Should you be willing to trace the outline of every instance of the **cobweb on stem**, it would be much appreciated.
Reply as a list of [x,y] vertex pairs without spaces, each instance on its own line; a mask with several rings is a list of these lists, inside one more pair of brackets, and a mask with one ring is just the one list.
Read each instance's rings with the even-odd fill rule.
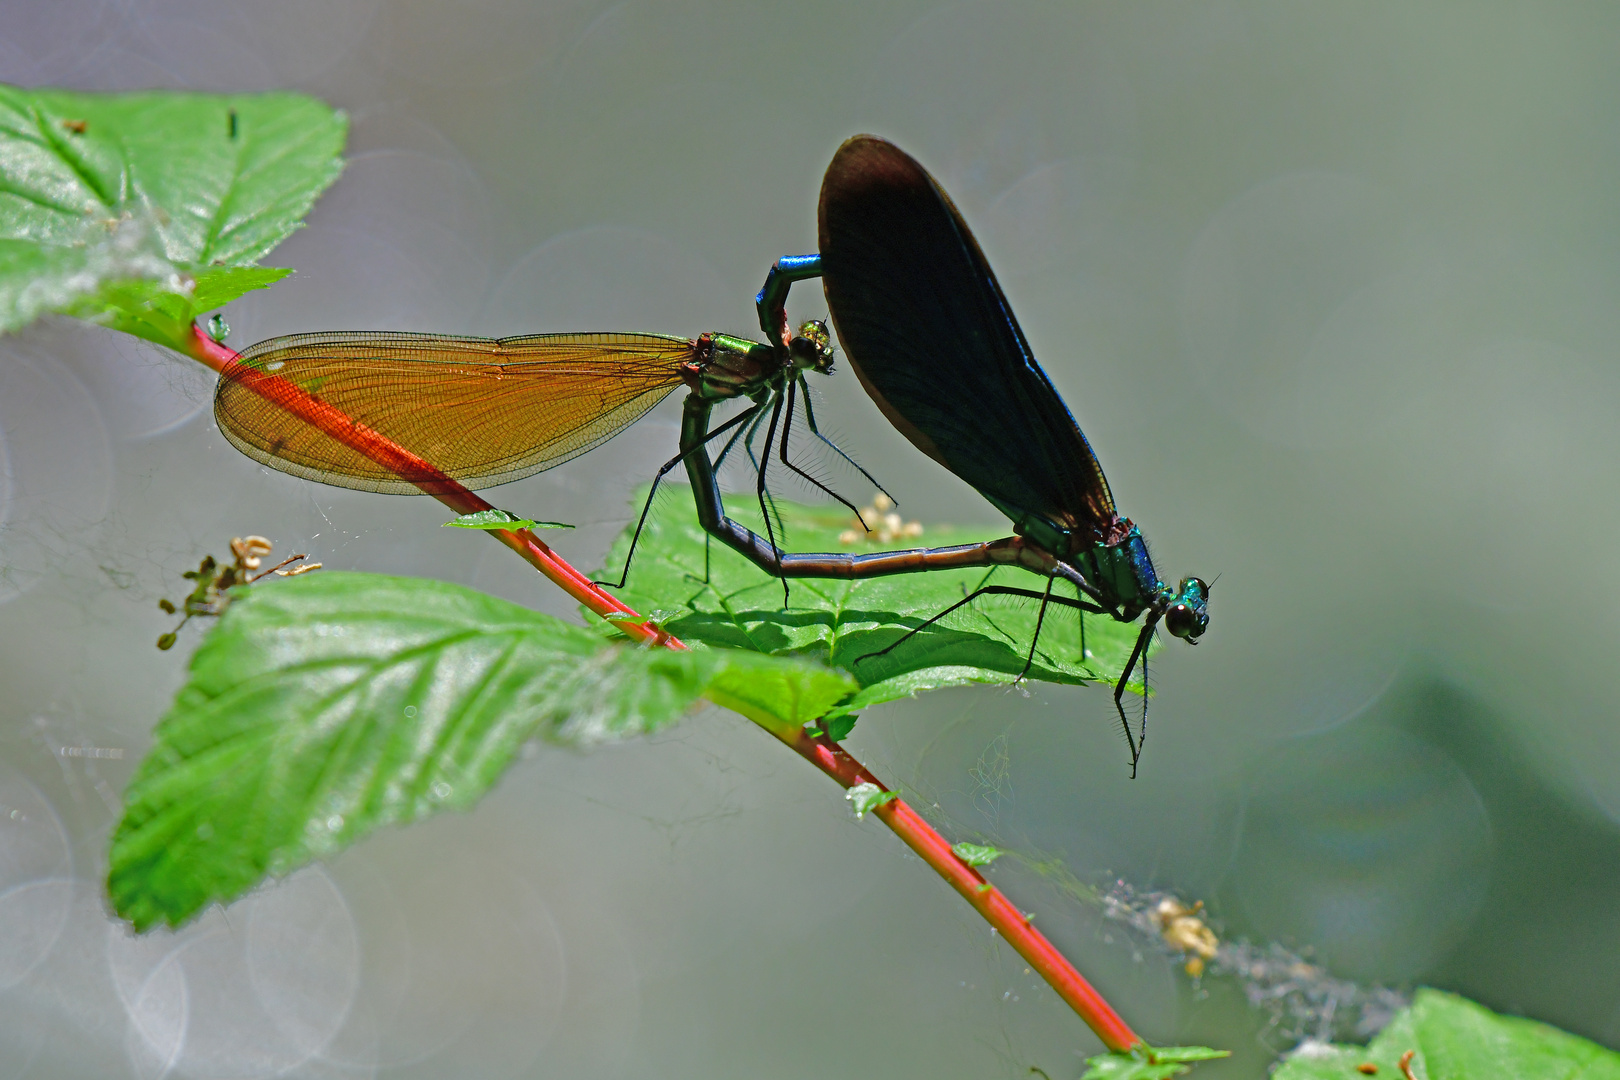
[[1100,895],[1104,917],[1125,924],[1156,941],[1165,952],[1184,956],[1187,973],[1197,980],[1205,976],[1235,978],[1241,983],[1249,1005],[1269,1017],[1262,1039],[1278,1054],[1306,1041],[1332,1042],[1365,1041],[1382,1029],[1410,1001],[1409,996],[1387,986],[1365,986],[1334,976],[1323,967],[1277,943],[1257,944],[1245,940],[1223,941],[1201,916],[1202,903],[1189,906],[1172,892],[1138,890],[1123,880],[1116,880]]

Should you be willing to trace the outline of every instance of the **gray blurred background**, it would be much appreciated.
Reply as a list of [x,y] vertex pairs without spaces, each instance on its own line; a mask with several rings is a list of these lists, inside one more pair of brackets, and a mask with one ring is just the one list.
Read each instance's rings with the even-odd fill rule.
[[[1210,631],[1198,648],[1164,648],[1143,775],[1132,783],[1103,689],[959,690],[868,712],[850,744],[956,836],[992,840],[1054,867],[996,875],[1149,1040],[1214,1043],[1236,1053],[1202,1075],[1260,1077],[1283,1038],[1229,976],[1189,981],[1175,960],[1059,888],[1063,874],[1204,898],[1224,935],[1303,950],[1332,975],[1366,984],[1438,985],[1620,1045],[1620,741],[1610,687],[1620,632],[1617,321],[1620,280],[1620,9],[1605,4],[861,3],[0,0],[0,81],[82,88],[304,89],[351,113],[348,169],[297,234],[266,260],[298,275],[229,307],[234,346],[300,329],[393,328],[489,334],[595,329],[752,333],[752,296],[774,257],[813,250],[819,177],[841,139],[866,130],[893,138],[935,172],[975,229],[1033,345],[1101,456],[1122,509],[1143,526],[1164,575],[1216,577]],[[476,811],[385,834],[177,933],[134,939],[105,914],[100,880],[121,791],[198,638],[155,651],[181,571],[251,531],[334,566],[448,578],[574,618],[564,597],[487,538],[443,531],[437,502],[336,490],[266,471],[228,447],[210,421],[210,375],[196,365],[94,327],[52,319],[0,344],[0,1077],[826,1077],[1075,1077],[1098,1042],[948,890],[875,821],[856,822],[834,786],[741,719],[709,709],[663,737],[590,755],[540,748]],[[674,400],[598,452],[500,491],[500,505],[582,524],[557,547],[588,569],[627,518],[630,493],[674,448]],[[923,521],[995,522],[993,508],[889,429],[846,371],[823,384],[825,425]],[[812,286],[795,292],[794,317],[826,313]],[[827,466],[853,498],[865,485]]]

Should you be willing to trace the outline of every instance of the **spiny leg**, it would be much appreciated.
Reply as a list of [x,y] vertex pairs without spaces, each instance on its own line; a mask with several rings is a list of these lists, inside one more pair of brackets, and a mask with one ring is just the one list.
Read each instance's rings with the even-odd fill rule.
[[[753,450],[753,441],[767,416],[762,405],[757,405],[749,411],[754,415],[752,421],[738,429],[727,442],[713,464],[714,471],[718,473],[726,458],[735,447],[739,439],[743,439],[747,454],[757,473],[760,464]],[[705,555],[705,570],[703,580],[706,585],[711,582],[711,547],[712,539],[706,532],[704,537]]]
[[1062,606],[1092,611],[1101,614],[1109,614],[1108,610],[1099,606],[1087,604],[1082,601],[1050,596],[1050,588],[1044,593],[1012,586],[983,586],[923,622],[883,649],[857,657],[855,663],[888,653],[918,633],[982,595],[1006,595],[1045,600]]
[[[864,531],[871,532],[860,511],[851,502],[792,463],[788,458],[788,444],[795,403],[795,392],[798,386],[797,382],[790,382],[786,392],[786,411],[782,434],[779,446],[779,456],[782,463],[792,471],[839,502],[853,513]],[[805,404],[807,412],[810,404],[806,396]]]
[[[717,473],[723,465],[726,458],[739,440],[749,428],[745,426],[738,429],[726,442],[714,460],[714,468]],[[754,422],[758,422],[757,415]]]
[[[1080,645],[1080,661],[1083,663],[1090,659],[1090,655],[1086,641],[1086,633],[1084,616],[1084,612],[1082,609],[1078,614],[1079,623]],[[1077,589],[1077,595],[1080,595],[1078,588]]]
[[738,426],[762,408],[757,405],[704,436],[704,438],[665,463],[657,472],[637,524],[619,581],[615,583],[604,580],[592,580],[592,584],[618,588],[624,587],[635,550],[660,483],[667,474],[694,452],[701,452],[706,444],[729,429]]
[[819,432],[814,416],[808,387],[801,373],[798,378],[799,385],[804,388],[804,403],[807,425],[812,434],[824,443],[858,471],[878,490],[888,497],[893,504],[899,506],[898,502],[875,478],[831,440]]
[[[1145,724],[1148,705],[1146,671],[1146,649],[1154,632],[1158,619],[1158,615],[1150,615],[1139,635],[1132,653],[1116,685],[1114,695],[1114,702],[1125,732],[1131,752],[1131,779],[1136,779],[1137,766],[1145,740]],[[1143,707],[1140,738],[1133,736],[1122,701],[1129,677],[1139,659],[1143,662],[1144,682]]]
[[619,580],[615,582],[604,579],[592,579],[591,584],[612,588],[621,588],[625,585],[634,553],[660,483],[666,474],[682,462],[686,456],[683,452],[667,462],[657,471],[637,523]]
[[[764,467],[761,461],[761,456],[755,453],[754,441],[765,422],[772,414],[765,411],[762,407],[753,421],[741,432],[743,445],[751,466],[758,477]],[[780,525],[780,515],[775,508],[774,497],[767,488],[765,492],[766,505],[762,505],[762,513],[768,518],[774,516],[776,525]],[[723,463],[725,454],[729,452],[736,440],[735,435],[715,463],[716,471]],[[780,407],[780,390],[774,395],[773,402]]]
[[736,444],[739,438],[746,436],[750,459],[758,470],[758,463],[752,451],[752,440],[758,428],[765,419],[765,414],[761,406],[757,405],[752,409],[748,411],[754,415],[753,421],[733,434],[713,463],[713,468],[717,473],[723,465],[725,460]]
[[[771,509],[767,507],[766,471],[770,457],[769,451],[774,441],[777,424],[783,407],[784,396],[779,392],[776,397],[765,441],[765,453],[759,467],[756,486],[758,503],[762,513],[768,541],[773,548],[778,550],[771,519]],[[781,577],[784,593],[784,610],[789,606],[789,587],[786,577]]]
[[[758,476],[763,469],[762,458],[768,458],[770,447],[768,439],[763,455],[757,455],[754,446],[754,440],[769,414],[762,412],[749,426],[743,440],[744,447],[751,465]],[[777,527],[781,526],[780,514],[776,507],[774,496],[767,488],[764,493],[765,501],[761,508],[766,517],[773,520]],[[781,391],[777,391],[773,399],[779,409],[781,401]]]
[[745,451],[751,464],[757,474],[761,467],[761,463],[754,447],[754,440],[758,433],[759,429],[767,418],[767,414],[762,412],[757,421],[750,426],[744,440]]
[[1048,583],[1037,614],[1037,622],[1025,664],[1014,682],[1021,682],[1027,675],[1032,666],[1046,611],[1051,598],[1051,594],[1056,578],[1049,575]]

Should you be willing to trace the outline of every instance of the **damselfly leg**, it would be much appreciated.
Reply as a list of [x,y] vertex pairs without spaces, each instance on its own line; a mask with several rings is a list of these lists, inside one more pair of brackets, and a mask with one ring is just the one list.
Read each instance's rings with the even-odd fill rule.
[[[1040,591],[1001,585],[981,585],[964,597],[913,628],[884,648],[855,658],[856,664],[887,654],[950,614],[985,595],[1013,596],[1041,601],[1035,629],[1025,663],[1017,678],[1021,681],[1031,670],[1047,607],[1052,604],[1077,610],[1082,616],[1087,612],[1117,617],[1118,613],[1093,602],[1051,595],[1056,576],[1049,578],[1046,590]],[[1113,700],[1127,740],[1132,760],[1132,779],[1135,775],[1145,735],[1147,685],[1146,678],[1146,653],[1159,617],[1151,614],[1137,639],[1134,649],[1115,685]],[[1144,702],[1139,735],[1132,730],[1123,702],[1124,691],[1139,661],[1143,667]]]
[[762,410],[763,406],[755,405],[714,430],[664,464],[656,473],[636,526],[620,577],[617,582],[593,579],[592,584],[621,589],[625,585],[635,550],[644,527],[659,485],[665,476],[694,453],[703,452],[706,444],[734,427],[739,427]]

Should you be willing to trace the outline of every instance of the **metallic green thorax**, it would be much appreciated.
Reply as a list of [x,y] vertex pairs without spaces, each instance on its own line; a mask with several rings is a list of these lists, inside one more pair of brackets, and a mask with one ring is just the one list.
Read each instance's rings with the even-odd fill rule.
[[788,347],[785,365],[778,357],[778,352],[769,345],[728,335],[714,333],[702,335],[694,344],[694,359],[681,366],[683,382],[702,399],[715,402],[746,397],[760,402],[787,378],[794,378],[806,369],[826,374],[832,367],[830,340],[824,324],[812,322],[803,325]]
[[1159,579],[1138,528],[1128,521],[1121,521],[1128,530],[1123,539],[1115,543],[1096,543],[1066,559],[1109,599],[1118,605],[1125,620],[1132,621],[1145,609],[1161,614],[1167,630],[1174,636],[1191,639],[1201,636],[1208,624],[1207,603],[1208,585],[1199,578],[1184,578],[1176,589]]
[[1132,525],[1123,541],[1115,544],[1098,543],[1077,553],[1070,560],[1085,577],[1134,616],[1138,612],[1152,605],[1164,587],[1158,579],[1138,529]]
[[688,387],[705,400],[720,401],[744,397],[753,398],[767,391],[782,369],[774,350],[768,345],[722,334],[705,334],[696,340],[694,359],[682,366],[682,376]]

